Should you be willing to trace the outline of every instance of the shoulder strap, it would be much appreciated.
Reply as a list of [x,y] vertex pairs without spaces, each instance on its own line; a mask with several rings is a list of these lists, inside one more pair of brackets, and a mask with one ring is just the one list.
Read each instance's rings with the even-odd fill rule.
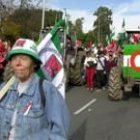
[[[46,101],[45,94],[43,88],[43,79],[40,78],[39,81],[39,91],[41,99],[42,105],[45,109]],[[50,123],[49,129],[52,130],[54,124],[55,123],[51,122]]]
[[45,92],[44,94],[43,85],[43,79],[40,78],[39,81],[39,91],[41,99],[42,105],[44,108],[46,104]]
[[98,58],[99,62],[104,69],[105,69],[105,65],[104,67],[100,59],[101,58]]

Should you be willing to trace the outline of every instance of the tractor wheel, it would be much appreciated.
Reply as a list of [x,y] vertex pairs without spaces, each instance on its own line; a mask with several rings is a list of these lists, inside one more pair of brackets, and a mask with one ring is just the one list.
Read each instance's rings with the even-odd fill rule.
[[78,86],[82,85],[84,82],[84,78],[83,80],[82,75],[84,67],[84,61],[85,57],[84,59],[84,53],[81,51],[79,51],[75,60],[75,64],[74,65],[70,65],[69,73],[68,77],[69,79],[69,83],[73,85]]
[[123,98],[123,94],[122,85],[121,75],[120,71],[118,67],[113,67],[110,72],[109,80],[108,91],[109,91],[108,96],[109,100],[115,100],[113,101],[117,100],[121,100]]

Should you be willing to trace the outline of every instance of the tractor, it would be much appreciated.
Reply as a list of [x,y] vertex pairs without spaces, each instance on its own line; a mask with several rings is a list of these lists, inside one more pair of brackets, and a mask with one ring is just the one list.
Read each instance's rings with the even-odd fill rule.
[[118,53],[117,58],[117,66],[113,67],[110,72],[109,81],[109,86],[108,88],[109,92],[108,96],[110,100],[118,100],[125,99],[126,96],[132,91],[134,87],[138,87],[139,89],[139,96],[140,94],[140,61],[139,57],[140,53],[140,30],[139,28],[137,29],[127,29],[126,32],[127,37],[123,41],[123,53]]
[[67,42],[66,40],[66,51],[65,55],[64,64],[66,76],[67,78],[66,77],[67,84],[76,85],[74,86],[82,85],[84,81],[84,79],[82,77],[84,65],[85,55],[85,53],[82,47],[76,47],[75,43],[72,38],[72,36],[70,36],[66,38]]
[[133,44],[127,44],[129,45],[124,45],[124,49],[123,54],[119,54],[118,57],[117,62],[117,66],[113,67],[110,72],[109,81],[109,86],[108,88],[109,92],[108,96],[110,100],[119,100],[124,99],[128,92],[130,93],[132,91],[133,87],[140,87],[140,62],[139,58],[140,52],[140,44],[135,45]]

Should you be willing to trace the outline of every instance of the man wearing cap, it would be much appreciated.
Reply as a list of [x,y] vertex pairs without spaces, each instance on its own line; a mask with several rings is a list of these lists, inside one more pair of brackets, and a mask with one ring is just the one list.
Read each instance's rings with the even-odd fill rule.
[[[6,59],[9,60],[14,72],[15,77],[15,81],[7,92],[5,96],[0,100],[0,140],[67,140],[67,137],[69,125],[69,119],[68,110],[65,102],[61,95],[56,88],[52,84],[45,80],[43,80],[41,85],[43,90],[40,90],[39,84],[41,80],[36,74],[36,72],[39,68],[41,64],[41,60],[36,52],[36,44],[32,40],[26,39],[18,39],[14,45],[11,51],[7,54]],[[0,88],[1,89],[5,84],[3,83]]]

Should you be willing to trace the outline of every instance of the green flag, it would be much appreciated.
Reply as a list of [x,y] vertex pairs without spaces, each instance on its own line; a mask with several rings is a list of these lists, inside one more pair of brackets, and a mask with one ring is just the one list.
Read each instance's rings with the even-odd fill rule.
[[107,45],[109,45],[111,41],[110,40],[110,36],[108,35],[107,34],[106,39]]
[[127,36],[125,26],[125,19],[123,19],[123,21],[121,31],[119,34],[119,39],[121,42],[125,42],[123,41],[125,40]]

